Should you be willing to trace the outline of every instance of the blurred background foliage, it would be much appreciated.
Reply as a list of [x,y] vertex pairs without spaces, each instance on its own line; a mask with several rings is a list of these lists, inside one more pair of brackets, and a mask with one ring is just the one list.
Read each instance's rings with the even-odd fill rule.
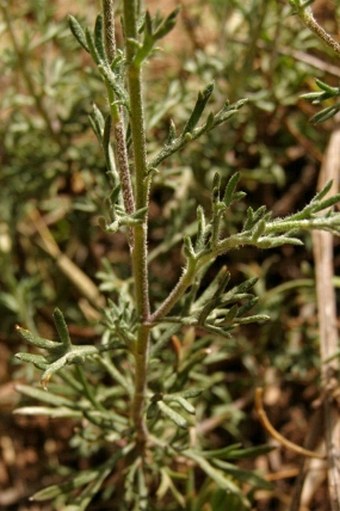
[[[0,45],[2,57],[0,64],[1,106],[0,117],[0,299],[2,367],[0,385],[4,393],[5,427],[12,423],[9,412],[18,399],[6,386],[14,371],[17,378],[33,379],[29,369],[16,368],[10,360],[20,342],[14,328],[16,323],[45,335],[51,335],[51,313],[56,304],[66,313],[72,335],[90,340],[100,334],[102,295],[109,295],[113,280],[128,275],[126,243],[120,235],[111,236],[98,228],[98,217],[105,213],[105,200],[109,192],[103,157],[88,119],[94,103],[105,109],[102,86],[87,56],[74,41],[67,26],[66,14],[76,14],[79,20],[93,20],[98,6],[87,0],[66,1],[30,0],[23,3],[1,4]],[[234,208],[229,227],[237,231],[247,207],[265,205],[280,216],[300,208],[313,196],[324,151],[334,120],[315,126],[309,121],[318,108],[299,96],[316,90],[314,76],[337,86],[340,74],[330,55],[292,13],[287,1],[272,0],[183,0],[178,24],[148,65],[145,77],[146,111],[150,158],[167,136],[170,120],[182,126],[203,85],[214,80],[215,86],[211,110],[221,107],[226,98],[233,101],[247,96],[249,103],[229,123],[220,127],[169,160],[159,170],[152,193],[150,240],[153,303],[163,298],[181,270],[181,255],[178,247],[184,233],[193,228],[197,203],[209,204],[209,192],[214,172],[219,171],[225,182],[236,170],[241,172],[241,188],[249,195]],[[304,414],[315,397],[319,363],[314,288],[314,277],[310,238],[306,237],[306,248],[288,246],[265,253],[248,248],[218,259],[214,270],[227,263],[235,285],[246,277],[258,277],[255,291],[259,298],[258,310],[272,317],[265,325],[243,327],[231,341],[229,358],[211,364],[210,373],[225,386],[211,388],[210,406],[230,419],[213,431],[215,435],[239,441],[264,441],[265,435],[253,421],[249,393],[258,382],[271,382],[274,389],[286,389],[286,393],[274,392],[272,398],[275,427],[290,426],[296,412],[302,422],[293,435],[298,443],[303,439],[307,420]],[[339,4],[331,0],[317,0],[314,4],[315,15],[327,30],[339,37]],[[44,455],[53,466],[46,444],[51,435],[45,430]],[[170,11],[176,1],[162,1],[162,11]],[[153,13],[159,8],[159,1],[145,2]],[[285,408],[289,399],[302,409]],[[283,495],[288,483],[284,481],[279,489]],[[15,427],[20,427],[24,419],[15,419]],[[209,415],[209,410],[202,410],[202,417]]]

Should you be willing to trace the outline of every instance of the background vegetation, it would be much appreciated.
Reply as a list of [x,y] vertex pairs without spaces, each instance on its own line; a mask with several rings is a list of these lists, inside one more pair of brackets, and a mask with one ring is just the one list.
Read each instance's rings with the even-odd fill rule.
[[[65,312],[71,336],[84,344],[92,344],[101,334],[101,309],[105,298],[128,273],[128,253],[125,238],[99,229],[100,217],[107,215],[106,200],[109,192],[104,158],[89,122],[93,102],[104,110],[106,106],[103,87],[91,62],[71,36],[65,17],[71,13],[92,26],[98,6],[84,0],[71,3],[29,0],[25,5],[1,6],[1,73],[0,268],[0,310],[1,322],[0,402],[1,410],[0,506],[7,510],[50,510],[50,504],[28,503],[28,497],[43,486],[59,481],[66,472],[66,465],[77,470],[89,469],[101,452],[89,457],[89,445],[75,436],[70,449],[67,444],[76,424],[71,420],[11,415],[19,400],[12,381],[29,383],[37,379],[35,369],[15,362],[13,354],[27,349],[15,330],[16,323],[47,337],[54,337],[52,313],[56,305]],[[209,208],[209,193],[216,170],[221,173],[224,184],[236,170],[240,172],[240,186],[248,196],[234,208],[229,229],[235,232],[242,223],[246,208],[265,205],[279,217],[302,208],[314,196],[319,170],[335,119],[314,125],[309,119],[321,109],[300,97],[302,93],[317,91],[314,76],[336,87],[340,73],[331,53],[297,20],[287,2],[257,0],[241,1],[184,1],[176,28],[161,42],[162,49],[147,65],[145,93],[149,147],[155,154],[166,137],[170,119],[185,123],[202,85],[215,80],[215,91],[210,108],[218,111],[226,97],[233,101],[246,97],[250,100],[237,116],[169,160],[167,168],[156,177],[151,199],[149,246],[151,250],[151,284],[154,295],[160,302],[178,279],[183,262],[177,241],[193,231],[197,202]],[[271,319],[262,325],[243,325],[233,335],[222,357],[216,353],[206,360],[206,379],[212,383],[204,407],[198,410],[201,431],[214,447],[238,443],[246,447],[271,443],[254,410],[254,387],[265,385],[267,389],[264,400],[272,424],[283,435],[301,446],[310,434],[315,433],[311,448],[316,450],[321,440],[318,413],[320,366],[314,266],[310,235],[305,235],[305,248],[287,245],[268,252],[247,247],[218,258],[206,281],[226,264],[231,272],[231,285],[237,285],[246,278],[258,278],[253,289],[258,298],[257,310]],[[302,461],[297,454],[282,448],[236,463],[240,469],[258,469],[273,487],[255,488],[254,510],[289,509],[298,485]],[[329,510],[325,469],[319,468],[320,477],[303,496],[305,509]],[[334,1],[316,1],[313,7],[317,19],[331,33],[339,37],[338,17],[340,8]],[[218,509],[219,494],[215,493],[215,508],[210,508],[211,492],[206,486],[198,496],[195,509]],[[180,342],[190,347],[194,331],[189,328],[171,340],[175,354]],[[104,501],[93,503],[89,509],[112,509],[109,493]],[[153,14],[159,6],[150,0],[147,4]],[[175,2],[168,2],[161,9],[169,13]]]

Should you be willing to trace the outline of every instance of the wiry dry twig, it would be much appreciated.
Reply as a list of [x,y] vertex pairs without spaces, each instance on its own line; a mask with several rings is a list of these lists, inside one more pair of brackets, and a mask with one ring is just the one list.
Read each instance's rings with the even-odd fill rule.
[[324,459],[324,455],[317,452],[311,451],[292,442],[288,440],[279,433],[273,426],[270,422],[264,409],[262,401],[263,389],[257,387],[255,395],[255,404],[257,413],[261,423],[268,433],[282,446],[292,451],[309,458],[313,458]]

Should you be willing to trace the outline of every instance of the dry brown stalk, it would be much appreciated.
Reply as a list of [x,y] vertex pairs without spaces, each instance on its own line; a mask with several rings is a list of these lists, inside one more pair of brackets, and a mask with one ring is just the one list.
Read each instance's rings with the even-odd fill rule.
[[[325,396],[323,400],[324,412],[324,431],[328,464],[328,484],[331,507],[331,511],[340,511],[340,419],[338,405],[335,395],[337,388],[339,391],[339,344],[337,326],[336,299],[332,279],[334,275],[333,246],[333,235],[327,232],[313,231],[313,247],[315,263],[317,303],[318,309],[322,391]],[[320,173],[318,185],[319,190],[330,180],[334,181],[329,194],[335,194],[339,188],[340,162],[340,118],[331,135]]]

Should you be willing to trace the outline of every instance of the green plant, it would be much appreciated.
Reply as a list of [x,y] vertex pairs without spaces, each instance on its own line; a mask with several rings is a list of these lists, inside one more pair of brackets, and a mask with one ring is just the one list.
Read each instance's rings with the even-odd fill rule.
[[102,13],[96,20],[93,32],[83,28],[75,18],[70,17],[70,27],[79,43],[92,58],[106,88],[109,107],[108,115],[95,106],[91,115],[91,123],[104,153],[110,188],[107,217],[99,222],[107,232],[123,232],[127,239],[131,260],[131,274],[125,279],[111,268],[112,274],[102,276],[111,286],[111,296],[103,310],[100,342],[85,345],[72,342],[62,311],[56,309],[54,319],[58,340],[51,341],[23,328],[17,328],[24,339],[34,347],[44,350],[45,354],[19,353],[17,359],[32,363],[42,372],[41,381],[44,389],[20,384],[17,388],[23,395],[41,402],[44,406],[22,407],[16,413],[72,418],[80,422],[70,443],[82,453],[94,458],[86,471],[71,473],[65,483],[50,486],[32,496],[37,501],[52,499],[56,508],[71,511],[85,510],[100,491],[101,499],[111,498],[113,509],[153,510],[158,508],[199,510],[208,502],[214,511],[225,509],[250,509],[253,499],[253,490],[244,490],[243,482],[252,488],[270,488],[269,483],[255,473],[238,467],[232,461],[266,452],[271,448],[264,446],[248,449],[236,444],[213,449],[199,432],[199,422],[209,413],[208,396],[221,381],[221,373],[209,370],[226,356],[232,342],[232,333],[238,326],[268,320],[266,315],[253,311],[256,301],[252,292],[256,279],[250,278],[236,285],[229,285],[230,275],[225,265],[211,277],[212,265],[219,256],[244,247],[268,249],[288,244],[301,246],[300,233],[320,228],[338,234],[340,230],[340,214],[329,209],[339,201],[339,195],[328,197],[330,182],[300,211],[283,218],[275,218],[264,206],[247,208],[240,229],[230,228],[229,221],[245,193],[236,190],[240,176],[237,172],[226,181],[217,172],[213,178],[210,204],[205,208],[198,206],[192,232],[184,237],[182,258],[183,270],[169,294],[150,285],[148,237],[150,194],[157,173],[164,173],[164,162],[195,140],[237,115],[246,100],[225,104],[216,112],[204,116],[214,87],[209,82],[200,93],[188,117],[178,133],[172,121],[164,144],[150,158],[148,153],[143,98],[143,66],[153,53],[158,40],[166,35],[174,26],[177,10],[164,18],[140,12],[137,0],[124,0],[122,13],[124,38],[122,48],[116,44],[113,4],[112,0],[103,0]]
[[[326,47],[331,49],[339,58],[340,54],[340,44],[325,30],[317,22],[310,7],[314,0],[309,0],[305,1],[299,0],[289,0],[295,11],[295,12],[306,26],[323,42]],[[339,97],[340,95],[340,88],[328,85],[322,81],[316,79],[316,84],[320,90],[317,92],[308,93],[302,96],[306,99],[310,100],[315,104],[319,104],[327,100]],[[335,116],[340,109],[340,102],[333,102],[335,103],[323,109],[312,117],[312,121],[316,123],[321,123],[334,116]]]

